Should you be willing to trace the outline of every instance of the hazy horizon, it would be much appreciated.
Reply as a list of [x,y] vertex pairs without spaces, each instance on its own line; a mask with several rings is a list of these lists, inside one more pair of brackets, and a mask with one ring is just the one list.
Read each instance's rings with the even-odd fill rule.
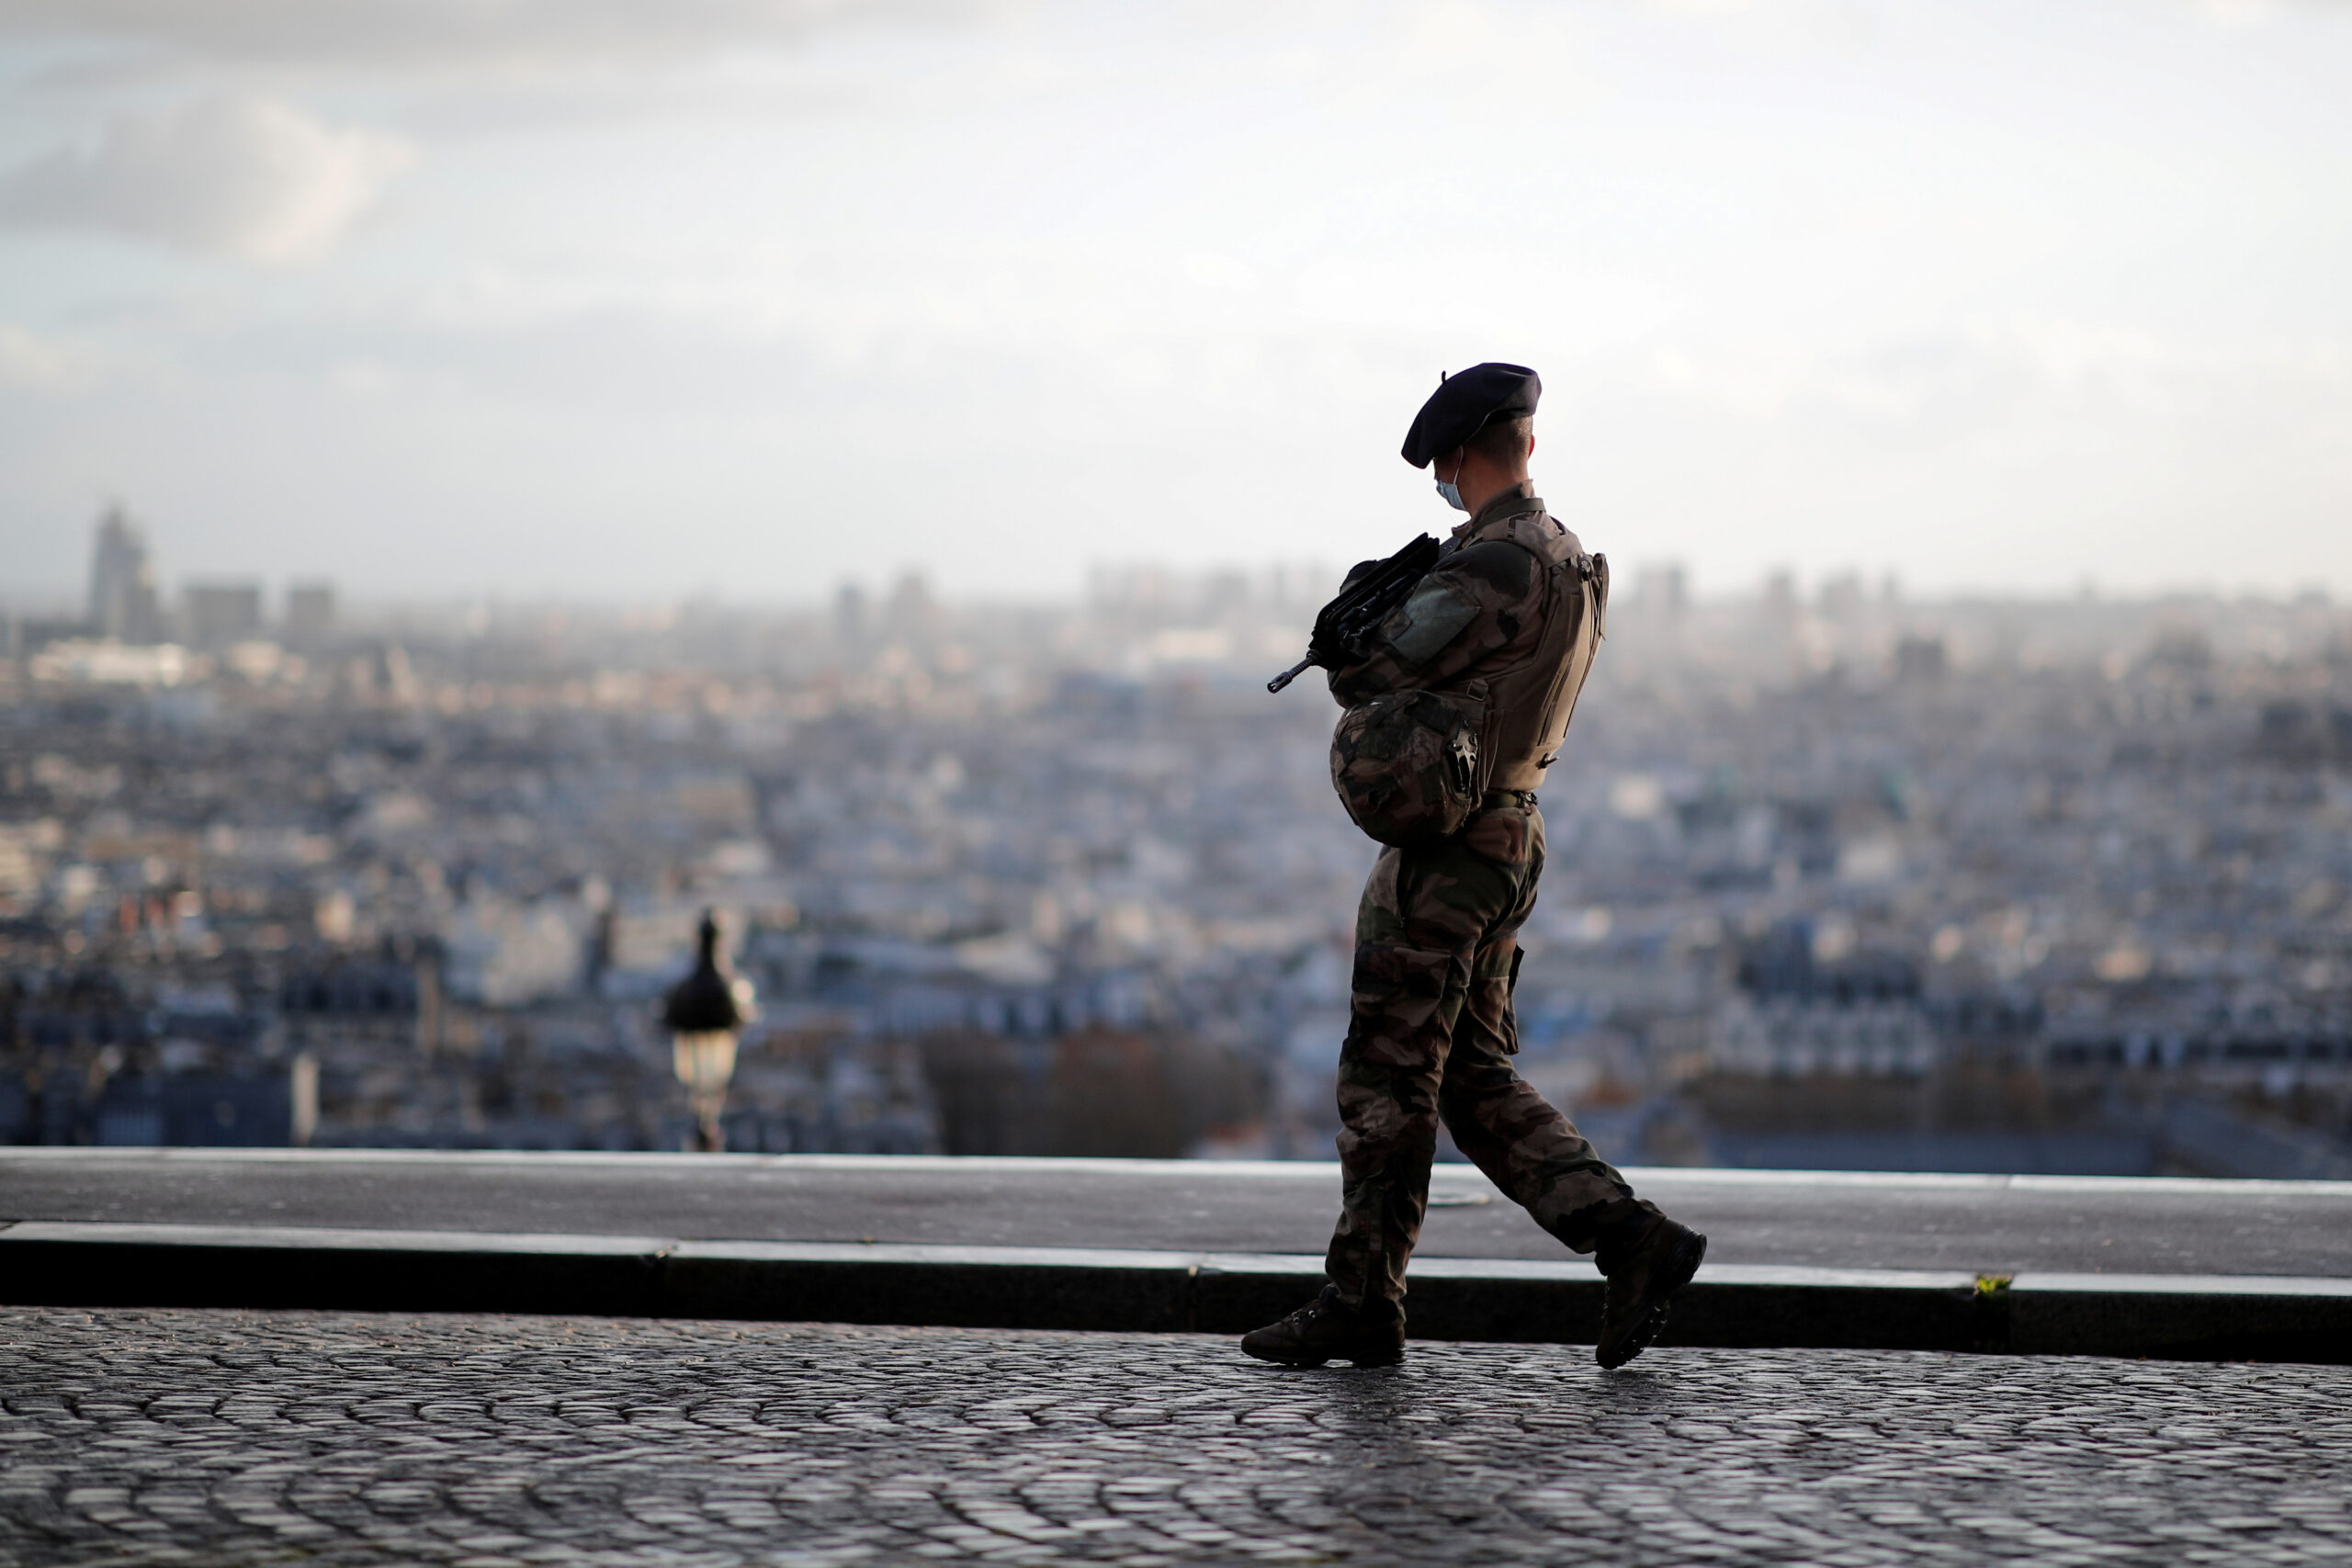
[[[186,588],[258,584],[266,624],[276,625],[288,588],[321,583],[333,591],[339,623],[354,627],[401,616],[577,615],[621,619],[673,616],[705,607],[726,615],[831,615],[844,589],[857,590],[869,608],[877,608],[909,574],[901,570],[814,583],[804,592],[729,589],[710,583],[644,590],[521,592],[454,588],[401,593],[371,592],[322,574],[175,570],[167,557],[161,561],[166,611],[176,612]],[[2342,606],[2347,599],[2324,584],[2222,586],[2179,584],[2120,590],[2091,581],[2049,586],[1955,585],[1934,590],[1894,580],[1889,601],[1886,578],[1828,570],[1787,574],[1798,606],[1817,611],[1826,592],[1858,591],[1867,604],[1920,611],[2009,606],[2047,610],[2079,604],[2116,609],[2159,608],[2170,604],[2253,607]],[[1253,597],[1266,597],[1278,577],[1297,583],[1309,570],[1323,570],[1334,584],[1344,572],[1337,563],[1203,561],[1178,567],[1163,560],[1088,562],[1095,570],[1165,572],[1175,593],[1190,597],[1215,580],[1243,579]],[[1667,561],[1617,568],[1611,607],[1622,611],[1640,602],[1651,566],[1684,569],[1684,604],[1695,612],[1742,610],[1763,604],[1774,592],[1773,572],[1738,582],[1698,581],[1686,563]],[[939,606],[959,613],[1066,612],[1091,604],[1109,603],[1085,579],[1048,589],[958,592],[924,574],[914,567]],[[0,585],[0,615],[79,616],[86,605],[88,583],[85,581],[21,589]],[[1304,614],[1311,612],[1323,597],[1301,590],[1286,596]]]
[[951,600],[1068,600],[1103,562],[1351,561],[1453,521],[1395,448],[1439,369],[1515,358],[1545,376],[1535,472],[1553,507],[1623,572],[1677,560],[1706,598],[1752,592],[1767,573],[1894,575],[1917,597],[2352,591],[2351,7],[2253,0],[2124,0],[1931,8],[1889,0],[1085,6],[1046,0],[699,0],[657,9],[364,0],[325,10],[151,0],[26,0],[0,23],[0,597],[77,597],[97,506],[119,496],[148,527],[169,587],[199,578],[332,578],[349,602],[817,604],[846,579],[877,590],[911,567]]

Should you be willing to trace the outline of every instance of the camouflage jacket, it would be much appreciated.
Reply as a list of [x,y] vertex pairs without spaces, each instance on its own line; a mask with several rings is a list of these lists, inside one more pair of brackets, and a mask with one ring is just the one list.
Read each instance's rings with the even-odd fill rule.
[[1529,550],[1498,537],[1511,519],[1544,507],[1524,481],[1491,500],[1454,530],[1436,566],[1403,604],[1381,625],[1369,656],[1330,669],[1329,690],[1341,707],[1351,707],[1382,693],[1417,689],[1448,690],[1528,659],[1542,637],[1543,590],[1537,559]]

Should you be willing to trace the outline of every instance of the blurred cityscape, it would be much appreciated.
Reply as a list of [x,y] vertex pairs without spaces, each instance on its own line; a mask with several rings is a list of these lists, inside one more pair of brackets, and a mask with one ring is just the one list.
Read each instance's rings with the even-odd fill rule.
[[[1323,750],[1335,712],[1315,679],[1270,697],[1337,571],[1098,572],[1082,604],[942,604],[920,577],[843,588],[823,610],[349,605],[329,583],[158,582],[147,535],[118,510],[97,525],[85,604],[13,609],[0,630],[0,1142],[678,1149],[694,1127],[659,1019],[710,908],[732,968],[756,993],[723,1119],[730,1149],[1329,1158],[1354,898],[1373,854],[1331,795]],[[2352,1178],[2352,615],[2324,598],[1918,602],[1855,578],[1695,601],[1679,570],[1621,564],[1602,659],[1544,800],[1550,852],[1519,986],[1523,1072],[1622,1163]]]

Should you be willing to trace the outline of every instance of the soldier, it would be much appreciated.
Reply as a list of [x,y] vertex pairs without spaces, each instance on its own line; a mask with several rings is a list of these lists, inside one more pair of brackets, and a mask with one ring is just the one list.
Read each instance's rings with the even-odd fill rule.
[[[1596,1358],[1604,1368],[1623,1365],[1653,1340],[1671,1296],[1699,1268],[1706,1239],[1643,1201],[1570,1123],[1516,1074],[1512,991],[1521,955],[1514,937],[1533,907],[1545,842],[1534,790],[1556,753],[1603,626],[1608,569],[1545,511],[1527,478],[1540,379],[1524,367],[1487,363],[1444,379],[1413,421],[1402,454],[1416,468],[1431,467],[1443,500],[1468,515],[1408,599],[1382,623],[1366,654],[1331,668],[1330,691],[1351,717],[1388,693],[1428,693],[1457,702],[1475,726],[1483,787],[1456,830],[1383,849],[1360,902],[1350,1022],[1338,1073],[1343,1208],[1326,1258],[1328,1282],[1315,1302],[1241,1340],[1248,1355],[1290,1366],[1394,1364],[1403,1359],[1405,1272],[1422,1222],[1439,1121],[1498,1187],[1573,1251],[1594,1253],[1608,1291]],[[1345,720],[1334,775],[1363,763],[1344,751]]]

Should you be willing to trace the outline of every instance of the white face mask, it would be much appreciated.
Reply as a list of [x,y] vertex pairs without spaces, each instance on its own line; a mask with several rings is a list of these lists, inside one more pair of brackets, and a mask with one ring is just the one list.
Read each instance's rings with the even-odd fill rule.
[[[1432,467],[1432,476],[1435,480],[1435,489],[1449,507],[1457,510],[1467,511],[1455,482],[1435,478],[1435,470]],[[1457,468],[1457,480],[1460,475]]]

